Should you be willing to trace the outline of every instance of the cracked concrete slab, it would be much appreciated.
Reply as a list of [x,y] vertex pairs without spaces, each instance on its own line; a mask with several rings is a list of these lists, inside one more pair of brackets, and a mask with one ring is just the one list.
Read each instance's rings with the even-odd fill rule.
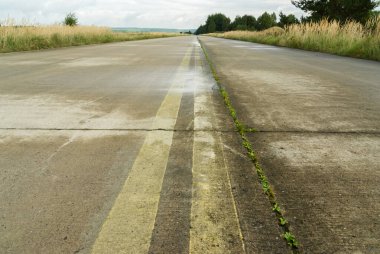
[[245,125],[260,131],[247,134],[280,204],[284,209],[292,231],[301,243],[300,252],[305,253],[378,253],[380,249],[379,221],[380,161],[379,153],[380,141],[380,63],[292,49],[280,48],[270,50],[257,44],[204,37],[200,38],[216,70],[222,84],[228,92],[239,119]]

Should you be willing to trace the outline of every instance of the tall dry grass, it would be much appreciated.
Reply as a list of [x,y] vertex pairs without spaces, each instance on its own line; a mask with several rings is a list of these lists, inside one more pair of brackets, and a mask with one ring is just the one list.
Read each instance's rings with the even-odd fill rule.
[[105,43],[112,42],[158,38],[177,36],[177,34],[161,33],[132,33],[114,32],[109,28],[89,26],[78,26],[72,27],[59,25],[49,26],[19,26],[8,25],[4,26],[0,26],[0,52],[8,52],[33,50],[71,46]]
[[330,53],[347,56],[376,60],[380,61],[380,18],[370,19],[365,25],[355,22],[349,22],[342,24],[336,21],[329,21],[325,20],[315,23],[307,23],[289,26],[284,29],[277,27],[271,28],[267,30],[259,32],[239,31],[234,31],[221,34],[211,34],[211,36],[239,40],[268,44],[309,50]]

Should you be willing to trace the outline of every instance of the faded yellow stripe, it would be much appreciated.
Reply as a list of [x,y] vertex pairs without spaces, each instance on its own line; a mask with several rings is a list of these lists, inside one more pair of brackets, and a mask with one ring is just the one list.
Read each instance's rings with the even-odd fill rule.
[[[221,146],[220,134],[211,130],[215,127],[215,118],[212,101],[212,84],[206,79],[200,79],[196,89],[194,107],[194,123],[196,131],[194,135],[193,156],[193,185],[191,217],[190,244],[190,253],[245,253],[245,249],[243,241],[235,205],[231,190],[229,175],[225,164]],[[211,131],[202,131],[206,129]]]
[[129,174],[129,175],[107,218],[104,223],[92,250],[93,254],[114,253],[147,253],[149,249],[150,241],[155,221],[163,179],[168,159],[173,136],[173,131],[176,121],[182,97],[182,90],[185,80],[180,70],[187,71],[190,61],[191,47],[186,54],[177,73],[175,80],[159,109],[152,127],[154,129],[167,129],[170,131],[155,131],[149,132]]

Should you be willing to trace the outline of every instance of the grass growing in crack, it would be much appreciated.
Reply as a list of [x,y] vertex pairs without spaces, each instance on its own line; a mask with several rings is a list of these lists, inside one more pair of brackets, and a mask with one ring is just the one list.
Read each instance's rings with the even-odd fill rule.
[[276,200],[275,194],[274,193],[265,174],[258,161],[252,145],[248,139],[246,135],[247,132],[253,132],[257,131],[251,128],[246,128],[239,120],[236,111],[233,107],[227,92],[221,85],[217,74],[215,69],[212,64],[204,47],[201,41],[199,41],[203,51],[206,59],[209,64],[211,71],[218,86],[221,94],[233,120],[236,128],[241,137],[243,145],[247,152],[248,156],[255,166],[256,172],[264,192],[267,196],[272,206],[273,211],[276,215],[279,225],[282,229],[284,233],[283,236],[287,243],[292,249],[293,253],[298,253],[299,244],[294,235],[290,231],[289,222],[285,219],[284,214]]
[[273,207],[273,211],[279,214],[283,213],[281,211],[281,210],[280,206],[276,203]]
[[[226,103],[226,105],[229,110],[230,114],[232,117],[235,124],[235,126],[237,130],[240,134],[244,133],[245,129],[246,129],[244,125],[242,124],[241,123],[238,119],[236,112],[232,106],[229,99],[227,92],[222,88],[220,88],[220,92]],[[214,76],[216,76],[216,73],[214,69],[213,74],[214,72]]]
[[268,194],[270,190],[270,187],[268,183],[266,182],[262,182],[262,186],[264,191],[264,193]]
[[287,241],[288,245],[292,247],[296,247],[296,249],[299,245],[299,244],[294,235],[289,232],[285,232],[283,236],[286,241]]
[[280,218],[279,221],[280,225],[283,226],[284,226],[288,223],[286,219],[282,218]]

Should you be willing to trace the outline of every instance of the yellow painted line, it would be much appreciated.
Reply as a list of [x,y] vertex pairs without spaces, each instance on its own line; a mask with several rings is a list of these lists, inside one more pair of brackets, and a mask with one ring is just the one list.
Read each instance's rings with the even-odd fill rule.
[[[96,254],[111,253],[147,253],[149,249],[150,241],[155,221],[164,175],[166,168],[173,136],[173,131],[153,131],[148,133],[125,183],[100,231],[92,249],[92,253]],[[184,85],[185,80],[181,71],[187,71],[189,66],[192,47],[187,52],[183,60],[172,85],[158,111],[152,127],[154,129],[173,129],[175,125],[182,97],[182,92],[180,92]]]
[[211,96],[212,90],[210,82],[200,79],[195,93],[194,112],[194,123],[196,131],[194,135],[193,158],[193,185],[191,217],[190,244],[190,253],[244,253],[245,249],[239,224],[238,217],[233,197],[228,173],[223,156],[221,145],[220,133],[209,131],[201,131],[205,128],[212,128],[215,124],[215,118]]

